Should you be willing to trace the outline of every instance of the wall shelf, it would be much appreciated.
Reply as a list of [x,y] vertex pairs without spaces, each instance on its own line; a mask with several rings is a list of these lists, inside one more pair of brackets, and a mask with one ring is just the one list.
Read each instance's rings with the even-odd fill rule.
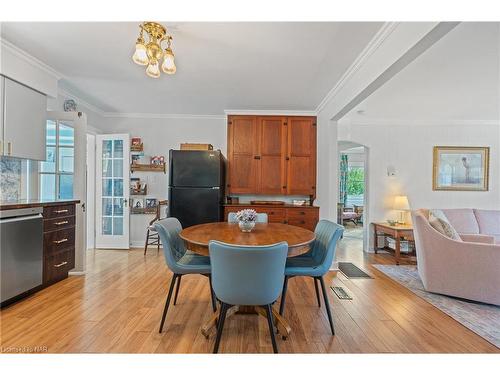
[[159,165],[149,164],[140,164],[132,163],[130,169],[131,173],[138,171],[147,172],[161,172],[166,173],[166,164],[164,163]]
[[156,214],[156,207],[152,207],[150,208],[131,208],[131,214]]

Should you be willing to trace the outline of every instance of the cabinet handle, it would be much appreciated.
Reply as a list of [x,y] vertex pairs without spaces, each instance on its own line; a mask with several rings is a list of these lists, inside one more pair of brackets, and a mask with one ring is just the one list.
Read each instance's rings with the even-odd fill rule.
[[70,211],[68,209],[64,209],[62,210],[56,210],[55,213],[66,213]]
[[67,238],[63,238],[65,239],[57,240],[53,241],[53,243],[58,244],[63,243],[68,241],[68,240]]
[[12,153],[12,146],[11,142],[8,142],[8,155],[10,156]]
[[305,215],[305,213],[306,212],[302,211],[298,213],[301,215]]
[[60,221],[62,222],[57,222],[53,224],[55,225],[62,225],[70,223],[67,221]]
[[54,267],[58,268],[63,266],[67,264],[68,262],[66,261],[64,261],[56,265],[54,265]]
[[284,159],[288,161],[291,159],[288,157],[288,156]]
[[254,156],[254,159],[259,160],[261,159],[261,156]]
[[282,186],[283,189],[286,189],[287,188],[286,184],[285,186]]

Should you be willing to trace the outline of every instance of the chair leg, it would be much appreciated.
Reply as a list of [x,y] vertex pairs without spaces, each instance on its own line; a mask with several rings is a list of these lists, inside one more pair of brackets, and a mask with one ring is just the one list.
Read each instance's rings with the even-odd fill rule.
[[328,297],[326,291],[323,276],[319,277],[319,278],[321,285],[323,295],[324,299],[325,306],[327,313],[331,330],[333,336],[334,335],[335,335],[334,327],[329,304]]
[[148,228],[146,238],[144,251],[144,255],[146,255],[149,239],[150,232]]
[[318,305],[318,307],[321,307],[321,303],[319,291],[318,284],[318,279],[314,278],[315,289]]
[[229,305],[222,302],[221,307],[221,311],[219,316],[219,320],[217,328],[217,333],[216,340],[214,345],[213,354],[218,353],[221,338],[225,320],[226,315]]
[[216,299],[215,294],[212,287],[212,283],[211,274],[208,275],[210,289],[211,299],[212,306],[213,312],[216,312],[217,309],[216,304]]
[[173,290],[176,280],[179,275],[175,274],[174,274],[171,281],[169,291],[165,305],[162,317],[160,326],[159,333],[162,333],[163,326],[165,321],[168,309],[172,295]]
[[278,350],[274,331],[273,320],[272,311],[272,307],[269,303],[266,307],[267,317],[270,335],[271,335],[271,339],[274,353],[278,353]]
[[285,307],[285,303],[286,297],[287,287],[289,276],[285,276],[282,294],[281,297],[280,305],[279,314],[283,316],[284,309]]
[[173,305],[176,305],[177,301],[178,293],[180,288],[181,280],[182,275],[179,275],[177,279],[177,283],[174,298]]
[[157,254],[159,254],[160,244],[160,238],[158,233],[157,244]]

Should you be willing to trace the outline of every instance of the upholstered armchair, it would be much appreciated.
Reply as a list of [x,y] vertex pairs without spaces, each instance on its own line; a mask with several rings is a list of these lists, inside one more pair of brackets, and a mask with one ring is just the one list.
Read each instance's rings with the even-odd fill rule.
[[486,236],[477,235],[462,236],[462,241],[450,239],[433,228],[428,222],[428,210],[415,210],[412,214],[416,247],[418,272],[426,290],[432,292],[491,304],[500,305],[500,245],[492,243]]

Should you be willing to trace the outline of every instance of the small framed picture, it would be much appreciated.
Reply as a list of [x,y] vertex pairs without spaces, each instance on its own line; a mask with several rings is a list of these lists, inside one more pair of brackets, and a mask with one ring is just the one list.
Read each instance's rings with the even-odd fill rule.
[[140,146],[142,143],[142,141],[140,137],[133,137],[131,140],[131,145],[134,146]]
[[134,198],[132,202],[132,207],[135,208],[144,208],[144,199],[140,198]]
[[433,152],[433,190],[475,191],[488,191],[489,164],[489,147],[463,147],[435,146]]
[[146,198],[146,208],[154,208],[156,207],[158,202],[157,199],[153,198]]

